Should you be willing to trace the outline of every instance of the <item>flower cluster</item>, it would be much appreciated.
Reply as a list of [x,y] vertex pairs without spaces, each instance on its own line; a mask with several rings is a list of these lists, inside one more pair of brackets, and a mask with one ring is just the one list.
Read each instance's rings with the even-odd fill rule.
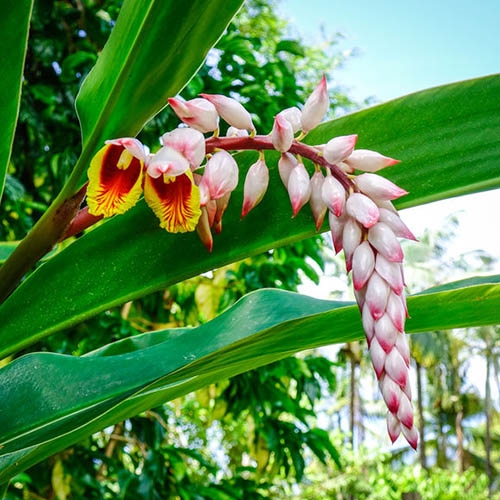
[[[357,134],[334,137],[325,144],[310,146],[300,140],[323,120],[330,102],[324,76],[302,108],[293,107],[281,111],[275,118],[272,130],[269,135],[257,135],[251,116],[241,103],[225,96],[204,94],[189,101],[173,98],[167,101],[184,125],[161,136],[161,148],[153,154],[135,138],[109,140],[91,162],[87,192],[88,210],[91,215],[106,217],[122,213],[134,205],[142,195],[160,221],[160,226],[171,232],[197,231],[204,245],[211,251],[213,244],[212,232],[221,232],[223,214],[239,181],[239,166],[230,151],[255,150],[259,152],[258,160],[249,168],[244,181],[243,217],[261,201],[269,187],[269,172],[265,159],[264,150],[275,150],[281,153],[278,165],[280,177],[288,192],[294,217],[308,202],[318,231],[322,226],[327,213],[335,250],[344,250],[347,272],[352,271],[353,284],[371,357],[381,392],[388,409],[387,420],[388,433],[393,443],[402,433],[412,447],[416,449],[418,437],[414,424],[408,371],[410,360],[409,345],[403,329],[407,315],[402,265],[403,253],[398,238],[415,238],[400,218],[391,202],[407,192],[374,172],[399,162],[371,150],[355,149]],[[226,137],[219,137],[220,118],[229,125]],[[304,157],[315,165],[312,177],[303,162]]]

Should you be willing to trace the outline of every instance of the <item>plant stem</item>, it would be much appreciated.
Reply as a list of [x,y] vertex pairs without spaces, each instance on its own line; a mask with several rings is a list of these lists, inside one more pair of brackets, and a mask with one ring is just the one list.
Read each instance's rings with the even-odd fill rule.
[[[216,149],[223,149],[229,151],[254,150],[260,151],[263,150],[275,150],[270,135],[255,135],[257,136],[237,137],[212,137],[206,140],[206,154],[213,153]],[[345,172],[336,165],[329,164],[324,157],[318,152],[317,148],[305,144],[296,140],[294,140],[288,152],[308,159],[314,163],[323,167],[330,169],[332,173],[348,192],[353,187],[353,183]]]
[[60,194],[45,213],[35,225],[30,232],[19,244],[9,258],[0,269],[0,304],[4,301],[34,264],[53,248],[54,244],[61,238],[77,212],[85,195],[85,189],[83,188],[68,198],[62,196],[64,191]]

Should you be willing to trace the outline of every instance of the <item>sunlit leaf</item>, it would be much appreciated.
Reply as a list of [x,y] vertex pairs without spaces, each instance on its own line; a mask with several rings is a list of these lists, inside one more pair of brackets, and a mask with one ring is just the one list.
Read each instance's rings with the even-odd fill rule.
[[[224,220],[222,233],[215,237],[213,253],[207,253],[195,234],[172,235],[159,228],[156,218],[142,202],[124,215],[110,220],[78,240],[37,270],[0,308],[0,353],[7,354],[108,308],[144,295],[200,273],[269,249],[314,235],[314,223],[308,207],[304,207],[296,218],[292,220],[288,197],[277,174],[277,155],[269,154],[266,161],[271,168],[271,187],[261,203],[241,222],[242,185],[234,194]],[[329,122],[307,137],[311,142],[323,142],[333,135],[360,133],[360,147],[369,147],[402,160],[401,164],[387,169],[387,175],[411,193],[400,201],[401,206],[413,206],[433,200],[500,186],[500,172],[497,159],[500,155],[500,77],[496,75],[428,90]],[[238,161],[243,171],[255,160],[255,153],[238,155]],[[462,131],[467,140],[458,139]]]

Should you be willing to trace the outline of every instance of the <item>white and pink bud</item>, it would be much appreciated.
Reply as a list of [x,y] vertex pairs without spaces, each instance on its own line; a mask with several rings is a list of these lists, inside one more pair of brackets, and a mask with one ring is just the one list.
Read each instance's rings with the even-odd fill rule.
[[346,191],[342,184],[328,171],[328,173],[324,180],[322,187],[322,197],[325,204],[332,213],[338,217],[343,213],[346,201]]
[[235,127],[231,126],[227,129],[226,133],[226,137],[248,137],[249,135],[248,131],[243,129],[238,129]]
[[282,153],[278,162],[278,168],[280,177],[285,187],[288,188],[288,183],[290,175],[293,169],[297,166],[298,162],[296,157],[289,153]]
[[350,272],[352,265],[352,260],[354,252],[361,242],[363,237],[362,231],[359,225],[355,220],[350,217],[348,217],[344,225],[342,236],[342,244],[344,251],[346,266],[347,271]]
[[295,217],[303,206],[309,201],[311,194],[311,185],[309,175],[302,162],[298,162],[296,166],[292,170],[289,176],[287,187],[293,212],[293,217]]
[[187,127],[182,128],[178,128],[170,132],[164,134],[160,139],[161,145],[170,147],[182,153],[190,163],[192,169],[198,168],[204,160],[206,152],[205,143],[205,139],[202,133],[195,129]]
[[157,178],[163,175],[173,177],[179,176],[187,171],[190,167],[189,162],[185,156],[177,150],[168,146],[163,146],[156,154],[151,157],[147,163],[147,173],[153,178]]
[[271,134],[271,138],[274,148],[278,151],[283,153],[288,151],[292,144],[294,139],[294,135],[292,126],[289,121],[284,118],[281,114],[277,114],[275,118],[274,123]]
[[355,290],[359,290],[364,287],[370,278],[375,268],[375,256],[372,248],[368,241],[364,241],[358,245],[353,254],[352,262],[353,284]]
[[324,145],[322,152],[326,161],[333,165],[343,162],[345,159],[351,155],[355,146],[358,136],[354,134],[354,135],[341,136],[333,138]]
[[324,75],[318,85],[306,101],[302,110],[301,116],[302,130],[305,134],[320,124],[328,110],[329,106],[329,97],[327,87],[326,77]]
[[365,194],[371,198],[383,200],[394,200],[409,193],[387,179],[376,174],[370,173],[365,173],[356,177],[355,182],[361,192]]
[[392,262],[402,262],[404,257],[400,243],[392,230],[388,225],[382,222],[380,222],[372,226],[368,231],[368,240],[374,248],[388,260]]
[[245,217],[251,209],[253,209],[262,199],[267,190],[269,183],[269,170],[263,158],[260,158],[257,162],[252,165],[249,169],[246,176],[244,186],[244,197],[241,218]]
[[168,101],[178,118],[191,127],[203,133],[212,132],[218,129],[219,121],[219,116],[214,105],[205,99],[197,98],[187,101],[175,98],[169,98]]
[[354,150],[350,156],[344,160],[350,167],[356,170],[360,170],[366,172],[375,172],[383,168],[399,163],[399,161],[382,155],[374,151],[362,149]]
[[355,219],[363,226],[368,229],[376,224],[379,219],[379,210],[376,204],[368,197],[360,193],[353,193],[347,198],[346,207],[347,214]]
[[398,214],[390,210],[383,208],[379,208],[380,216],[380,222],[382,222],[389,226],[396,236],[402,238],[417,241],[417,239],[414,235],[401,219]]
[[325,178],[321,171],[317,170],[311,178],[311,196],[309,201],[312,213],[315,221],[316,229],[318,232],[321,227],[323,223],[325,215],[327,211],[327,207],[323,200],[322,193],[322,186]]
[[215,153],[207,162],[204,173],[200,182],[200,190],[205,189],[208,193],[211,200],[216,200],[233,191],[236,187],[238,183],[238,166],[232,155],[223,150]]
[[287,120],[290,124],[292,128],[294,134],[298,132],[298,131],[302,129],[302,124],[301,120],[302,114],[300,110],[296,107],[291,107],[283,110],[278,114],[280,116]]
[[335,216],[330,210],[328,214],[329,220],[329,225],[333,244],[335,251],[337,254],[342,250],[343,246],[343,232],[345,223],[347,219],[345,214],[339,217]]
[[230,125],[238,129],[254,131],[255,130],[250,113],[244,108],[242,104],[234,99],[222,95],[212,94],[199,94],[205,99],[214,105],[219,115]]

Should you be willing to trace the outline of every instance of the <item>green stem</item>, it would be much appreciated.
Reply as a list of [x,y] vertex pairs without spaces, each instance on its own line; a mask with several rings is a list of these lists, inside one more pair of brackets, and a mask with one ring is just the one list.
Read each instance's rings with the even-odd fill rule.
[[0,305],[8,297],[28,271],[48,252],[54,247],[66,230],[75,216],[85,195],[85,188],[77,189],[82,174],[88,165],[91,147],[87,147],[80,157],[71,175],[62,190],[48,209],[17,247],[0,269]]

